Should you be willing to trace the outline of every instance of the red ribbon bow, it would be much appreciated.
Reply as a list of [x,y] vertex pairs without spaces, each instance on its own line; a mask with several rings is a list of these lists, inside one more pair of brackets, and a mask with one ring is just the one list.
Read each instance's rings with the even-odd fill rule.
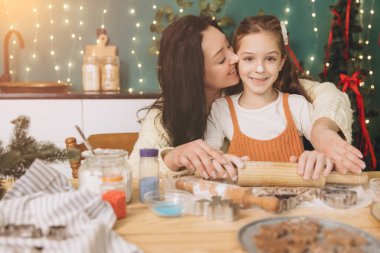
[[346,19],[345,26],[346,24],[345,31],[345,35],[346,51],[344,53],[345,59],[348,60],[349,58],[349,26],[350,22],[351,4],[351,0],[349,0],[347,1],[346,12]]
[[348,88],[352,90],[356,95],[357,108],[359,113],[359,122],[361,129],[362,136],[361,137],[361,141],[360,145],[364,155],[367,155],[369,150],[371,156],[372,162],[372,166],[375,170],[376,166],[376,158],[370,138],[366,125],[365,120],[364,101],[362,96],[359,90],[359,86],[362,81],[359,77],[360,73],[361,72],[357,71],[351,77],[344,74],[340,74],[340,81],[338,85],[343,84],[342,91],[345,92]]
[[[333,39],[333,30],[336,25],[340,26],[341,28],[342,24],[341,18],[338,12],[334,9],[330,11],[332,12],[332,14],[337,17],[336,21],[333,17],[332,21],[331,26],[329,33],[327,45],[327,47],[325,51],[325,60],[327,63],[330,59],[330,49]],[[327,67],[325,62],[323,72],[325,79],[327,76]]]

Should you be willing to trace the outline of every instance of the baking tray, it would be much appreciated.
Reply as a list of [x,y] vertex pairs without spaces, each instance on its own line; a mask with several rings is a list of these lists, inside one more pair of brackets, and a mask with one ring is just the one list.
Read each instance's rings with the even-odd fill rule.
[[258,234],[260,229],[261,225],[274,225],[284,221],[287,221],[295,219],[306,219],[318,222],[325,228],[331,229],[338,228],[343,228],[351,232],[357,233],[367,239],[368,243],[365,252],[369,253],[380,252],[380,241],[373,237],[367,233],[357,228],[341,223],[325,219],[320,219],[311,217],[301,216],[296,216],[292,217],[281,217],[264,219],[252,222],[246,225],[239,230],[238,237],[241,245],[247,252],[252,253],[261,253],[256,247],[254,242],[253,237]]
[[0,82],[0,93],[66,93],[68,90],[70,86],[71,85],[66,83],[48,82],[43,81],[41,82]]

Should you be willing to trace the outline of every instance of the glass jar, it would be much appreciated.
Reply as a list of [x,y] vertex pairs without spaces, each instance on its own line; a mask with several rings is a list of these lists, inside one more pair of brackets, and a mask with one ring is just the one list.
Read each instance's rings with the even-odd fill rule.
[[126,185],[123,179],[123,177],[121,173],[120,176],[103,175],[102,177],[101,192],[103,193],[114,190],[119,191],[123,191],[124,193],[126,189]]
[[84,57],[83,55],[82,74],[82,80],[83,90],[86,91],[99,91],[100,89],[100,68],[99,61],[98,57],[85,55]]
[[104,91],[119,91],[120,89],[120,83],[119,79],[120,71],[120,64],[119,57],[117,56],[104,56],[106,57],[102,57],[101,64],[101,89]]
[[124,181],[122,172],[119,167],[115,167],[111,170],[105,170],[108,172],[103,172],[101,189],[102,193],[102,199],[110,203],[114,211],[117,218],[121,219],[126,217],[126,185]]
[[103,193],[101,188],[103,175],[115,175],[121,171],[124,185],[125,185],[126,199],[127,203],[131,200],[132,192],[132,170],[129,165],[127,161],[128,156],[128,152],[123,150],[113,149],[96,149],[94,155],[89,151],[82,152],[82,156],[86,159],[81,165],[78,172],[79,184],[80,189],[84,188],[98,194]]
[[148,192],[152,191],[159,190],[159,166],[157,157],[158,155],[158,149],[140,149],[139,175],[139,196],[140,202],[144,202],[144,195]]

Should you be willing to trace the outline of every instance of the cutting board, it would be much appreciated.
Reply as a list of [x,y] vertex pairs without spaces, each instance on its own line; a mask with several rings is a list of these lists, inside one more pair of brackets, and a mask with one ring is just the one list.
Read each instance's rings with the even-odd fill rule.
[[117,47],[112,45],[107,45],[108,37],[106,34],[100,34],[97,40],[97,45],[92,45],[86,46],[85,50],[85,54],[88,55],[100,57],[111,56],[116,56],[117,54]]

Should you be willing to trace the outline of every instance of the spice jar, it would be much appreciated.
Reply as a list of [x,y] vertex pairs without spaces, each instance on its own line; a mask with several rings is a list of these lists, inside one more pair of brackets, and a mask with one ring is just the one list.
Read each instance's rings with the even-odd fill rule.
[[82,80],[83,90],[86,91],[99,91],[100,89],[100,68],[99,61],[98,57],[85,55],[84,57],[83,55],[82,74]]
[[112,170],[106,170],[103,172],[101,189],[102,193],[102,199],[110,203],[118,219],[126,217],[126,185],[123,180],[123,174],[119,167],[113,167]]
[[117,56],[104,56],[106,57],[102,57],[101,64],[101,89],[104,91],[119,91],[120,89],[119,73],[120,65],[119,57]]
[[158,149],[149,149],[140,149],[139,175],[139,196],[140,202],[144,202],[144,196],[147,192],[154,191],[159,189],[159,166],[157,157],[158,155]]
[[103,181],[103,176],[116,175],[118,171],[121,171],[122,176],[122,180],[125,186],[126,200],[128,203],[131,199],[132,191],[132,171],[127,161],[128,152],[123,150],[113,149],[96,149],[94,155],[89,151],[82,152],[82,156],[85,157],[85,161],[81,165],[78,172],[79,182],[79,188],[82,189],[82,188],[87,189],[95,193],[101,194],[102,190],[101,188]]

